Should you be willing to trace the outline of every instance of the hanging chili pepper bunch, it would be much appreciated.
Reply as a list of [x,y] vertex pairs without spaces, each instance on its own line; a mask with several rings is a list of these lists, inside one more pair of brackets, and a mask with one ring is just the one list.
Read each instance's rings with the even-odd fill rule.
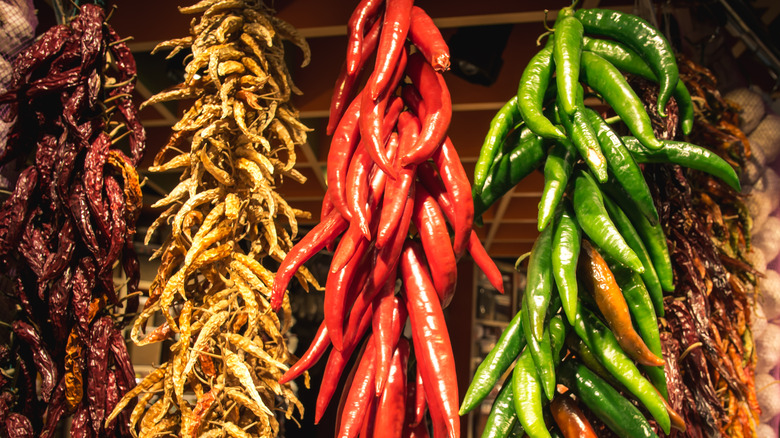
[[[0,101],[10,103],[11,116],[17,120],[6,144],[0,145],[0,162],[23,167],[13,192],[0,209],[0,268],[15,286],[7,292],[18,306],[10,347],[2,348],[4,370],[0,400],[0,435],[12,437],[52,436],[59,421],[72,413],[72,436],[126,436],[126,421],[104,423],[121,396],[136,384],[121,329],[138,306],[139,267],[132,243],[142,195],[135,167],[143,153],[146,138],[130,95],[134,87],[136,68],[130,50],[107,23],[103,8],[85,4],[68,24],[54,26],[14,60],[14,79]],[[116,264],[126,273],[129,300],[119,300],[112,278]],[[117,143],[129,135],[129,158]],[[36,390],[36,378],[40,377],[40,391]]]
[[[664,355],[677,359],[668,361],[670,376],[668,383],[671,404],[685,417],[691,436],[755,436],[759,418],[754,375],[756,362],[751,318],[757,273],[747,262],[751,221],[743,197],[720,181],[704,173],[657,166],[649,170],[651,187],[657,187],[661,219],[668,236],[678,282],[672,296],[665,297],[666,317],[661,332]],[[736,166],[743,167],[751,152],[746,135],[738,128],[738,111],[717,92],[717,84],[711,72],[684,58],[680,64],[681,75],[691,88],[695,103],[695,123],[690,138],[700,144],[708,146]],[[645,103],[654,100],[655,89],[647,84],[639,84]],[[657,127],[658,135],[675,136],[674,129],[663,135]],[[691,398],[699,401],[695,404],[687,403]]]
[[[740,183],[732,166],[709,150],[689,143],[661,140],[650,117],[658,115],[669,126],[676,126],[680,118],[684,133],[693,127],[693,107],[686,87],[679,79],[674,52],[660,33],[640,18],[615,11],[594,9],[574,11],[571,7],[561,9],[544,48],[531,59],[522,76],[517,94],[495,116],[475,169],[475,207],[477,215],[542,163],[545,183],[539,208],[538,226],[540,233],[528,260],[528,280],[522,307],[477,371],[460,410],[464,414],[478,405],[517,358],[515,366],[494,404],[483,436],[506,436],[519,428],[533,438],[561,432],[567,437],[590,436],[610,430],[619,436],[655,436],[658,429],[668,435],[672,427],[684,432],[686,424],[668,390],[666,371],[675,366],[663,350],[656,317],[664,316],[664,293],[675,290],[673,265],[655,201],[639,165],[647,163],[673,163],[710,173],[737,190]],[[601,115],[584,104],[584,84],[617,115],[609,121],[622,123],[631,136],[620,136]],[[658,83],[658,92],[648,110],[624,76],[626,72]],[[544,419],[548,403],[555,423],[551,431]],[[556,390],[558,382],[569,389],[562,394]],[[577,405],[588,407],[584,414]]]
[[[284,337],[292,322],[288,300],[281,315],[270,311],[268,301],[273,274],[263,263],[265,256],[282,262],[297,232],[297,220],[309,214],[293,208],[272,188],[286,177],[302,183],[305,179],[295,168],[295,147],[305,142],[307,129],[290,103],[291,94],[297,92],[284,61],[283,41],[288,39],[303,49],[305,65],[309,58],[309,47],[292,26],[273,15],[273,11],[260,2],[206,0],[179,10],[186,14],[202,13],[192,23],[191,36],[161,43],[155,50],[172,49],[172,54],[188,47],[192,51],[184,82],[151,98],[145,105],[168,100],[189,98],[195,101],[173,128],[173,134],[156,158],[152,171],[181,169],[180,184],[153,206],[169,208],[148,229],[147,243],[158,227],[169,221],[171,232],[155,255],[162,258],[143,310],[135,322],[130,336],[138,346],[177,337],[171,349],[171,359],[149,374],[135,389],[126,395],[111,415],[115,415],[127,404],[140,397],[129,421],[133,436],[157,436],[169,434],[186,437],[207,436],[276,436],[281,430],[275,411],[281,410],[290,419],[296,406],[302,415],[303,408],[289,386],[277,383],[291,360]],[[160,312],[166,322],[143,336],[148,319]],[[299,275],[302,286],[320,286],[305,269]]]
[[[459,436],[457,383],[452,349],[442,310],[450,301],[456,285],[457,260],[468,250],[498,289],[503,290],[501,275],[472,231],[473,207],[469,183],[456,151],[446,134],[451,117],[450,95],[441,73],[449,67],[449,50],[430,17],[410,0],[363,0],[350,17],[347,60],[335,87],[328,129],[332,134],[327,170],[328,189],[323,204],[321,222],[294,247],[276,274],[271,305],[278,308],[292,276],[305,261],[324,247],[336,245],[325,288],[325,318],[310,348],[282,379],[282,383],[294,379],[316,363],[332,344],[316,406],[315,422],[319,421],[334,393],[349,358],[358,350],[358,358],[339,403],[338,437],[370,432],[387,436],[428,435],[425,414],[427,404],[436,436]],[[400,337],[408,315],[411,323],[415,367],[411,367],[409,340]],[[361,71],[376,52],[374,70]],[[369,327],[373,328],[361,348],[357,349]],[[418,50],[409,55],[412,45]],[[364,87],[358,87],[366,75]]]

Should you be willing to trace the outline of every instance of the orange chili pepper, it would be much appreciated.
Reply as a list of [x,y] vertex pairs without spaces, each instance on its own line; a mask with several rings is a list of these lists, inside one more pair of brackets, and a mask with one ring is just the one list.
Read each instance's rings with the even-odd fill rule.
[[664,366],[664,360],[652,353],[641,337],[634,329],[626,301],[613,275],[606,262],[589,241],[583,239],[579,266],[580,276],[584,281],[585,285],[595,300],[608,325],[625,353],[640,364],[650,366]]
[[550,407],[551,412],[555,421],[565,438],[596,438],[597,436],[594,430],[582,411],[578,407],[576,402],[567,395],[559,394],[552,400]]

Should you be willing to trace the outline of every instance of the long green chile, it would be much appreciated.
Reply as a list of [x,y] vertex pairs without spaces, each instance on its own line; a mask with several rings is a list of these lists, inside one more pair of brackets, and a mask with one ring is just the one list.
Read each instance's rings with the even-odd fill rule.
[[544,328],[544,321],[550,301],[553,284],[552,271],[552,240],[554,223],[548,225],[539,235],[532,248],[527,271],[527,284],[525,292],[523,309],[527,312],[528,326],[525,330],[526,336],[530,333],[538,340],[542,339]]
[[576,95],[579,83],[580,58],[582,49],[584,30],[582,24],[572,16],[566,16],[556,23],[554,31],[555,34],[553,56],[555,66],[557,87],[562,108],[567,115],[572,116],[577,108]]
[[[543,417],[543,408],[553,396],[555,392],[546,399],[542,397],[543,389],[529,345],[518,358],[512,376],[513,390],[515,394],[523,394],[523,397],[515,397],[514,402],[519,421],[527,434],[532,438],[549,436]],[[560,354],[566,338],[566,327],[561,317],[557,315],[550,318],[549,329],[544,332],[549,338],[549,347],[552,354],[552,366],[556,368],[560,361]]]
[[584,108],[585,114],[590,124],[596,132],[601,149],[607,161],[608,166],[612,174],[636,203],[641,212],[653,223],[657,222],[659,218],[650,190],[639,167],[629,151],[623,143],[619,135],[593,110],[589,108]]
[[621,208],[607,195],[603,196],[604,204],[613,222],[630,247],[635,251],[645,269],[641,277],[650,295],[656,316],[663,317],[665,312],[663,305],[663,292],[659,278],[648,251],[636,229]]
[[[623,267],[612,265],[612,270],[625,298],[637,330],[650,350],[659,357],[662,357],[662,348],[654,304],[644,283],[638,275]],[[649,379],[664,398],[668,400],[668,392],[664,367],[656,367],[642,366]]]
[[620,437],[629,437],[658,438],[643,415],[634,405],[611,386],[581,363],[573,359],[564,362],[559,369],[560,382],[572,391],[582,403],[608,427]]
[[543,113],[543,100],[553,72],[553,47],[554,35],[551,35],[545,47],[532,57],[521,76],[517,94],[519,111],[526,124],[533,132],[542,137],[551,138],[565,138],[564,133],[552,124]]
[[649,222],[646,217],[638,212],[635,208],[632,200],[618,184],[606,183],[601,186],[606,193],[613,198],[627,216],[639,235],[646,248],[657,274],[661,286],[664,291],[669,292],[674,291],[674,275],[667,243],[666,237],[660,222],[654,225]]
[[[583,42],[583,49],[597,54],[602,57],[623,72],[633,74],[658,83],[658,77],[640,55],[633,50],[618,42],[594,38],[584,37]],[[679,111],[682,130],[685,135],[690,134],[694,121],[694,110],[690,93],[682,80],[678,80],[673,92]]]
[[738,176],[732,167],[715,153],[703,147],[691,143],[675,141],[662,141],[663,148],[659,150],[650,150],[634,137],[624,136],[623,141],[638,163],[672,163],[708,173],[722,180],[738,192],[742,191]]
[[569,202],[564,199],[564,204],[556,224],[553,238],[552,251],[552,263],[553,277],[562,302],[563,309],[569,323],[573,325],[575,320],[578,294],[578,287],[576,274],[581,242],[581,232]]
[[519,422],[514,403],[512,379],[509,375],[502,387],[493,404],[481,436],[483,438],[505,438],[513,435],[511,435],[518,426],[520,429],[520,437],[524,432]]
[[563,112],[560,104],[556,105],[558,119],[569,135],[573,144],[577,150],[579,154],[596,176],[599,181],[605,181],[608,175],[608,168],[606,160],[601,150],[596,133],[586,119],[582,111],[576,110],[574,114],[571,118]]
[[644,145],[651,149],[659,149],[663,146],[660,141],[655,138],[651,121],[649,116],[646,112],[643,103],[633,90],[619,70],[603,58],[591,52],[585,51],[582,54],[581,74],[584,81],[599,94],[609,104],[630,130]]
[[575,177],[573,203],[574,210],[578,224],[589,238],[602,250],[621,263],[640,273],[644,271],[644,267],[634,251],[629,246],[610,218],[606,210],[599,187],[586,170],[580,169]]
[[592,371],[611,385],[616,389],[623,390],[622,384],[619,383],[599,361],[598,359],[579,337],[575,332],[570,332],[566,339],[566,345],[577,357],[585,365]]
[[586,33],[607,36],[628,45],[639,53],[646,61],[659,79],[660,88],[658,96],[658,111],[660,116],[665,116],[665,107],[672,91],[678,82],[679,74],[674,52],[670,45],[660,32],[644,20],[634,15],[611,10],[597,9],[583,9],[576,12],[575,16],[582,22]]
[[631,359],[621,349],[613,333],[591,312],[580,304],[574,328],[577,334],[616,380],[621,383],[624,387],[640,401],[655,419],[661,428],[667,435],[670,431],[671,422],[662,397],[651,383],[644,377]]
[[547,399],[551,399],[555,391],[555,371],[549,330],[544,330],[543,334],[539,340],[531,333],[527,310],[522,308],[519,314],[523,315],[523,329],[527,342],[527,349],[531,355],[537,377]]
[[[483,431],[482,438],[523,437],[524,431],[518,420],[513,398],[512,381],[511,375],[505,382],[495,400]],[[566,335],[566,327],[562,320],[559,316],[554,316],[549,323],[549,330],[553,364],[557,366],[560,362],[560,354]],[[512,357],[509,364],[515,359],[516,353]],[[494,382],[488,387],[489,391],[495,383]],[[519,312],[515,319],[519,320]],[[461,411],[461,416],[466,412]],[[466,398],[470,397],[467,392]],[[542,400],[543,406],[546,401]],[[479,373],[479,369],[477,373],[476,380]]]
[[518,358],[511,378],[514,394],[523,394],[523,397],[514,397],[515,409],[520,423],[527,434],[532,438],[551,438],[545,424],[543,411],[542,392],[543,392],[530,351],[527,348]]
[[478,367],[461,404],[459,414],[463,415],[477,407],[487,396],[503,374],[509,367],[524,347],[526,343],[521,324],[521,314],[519,311],[506,328],[491,351]]
[[574,147],[568,139],[556,140],[548,152],[544,167],[544,178],[545,182],[539,207],[537,227],[540,232],[545,228],[553,217],[557,207],[561,200],[566,189],[574,164],[578,158],[578,154]]
[[510,100],[506,102],[493,118],[483,144],[475,167],[474,176],[474,194],[477,195],[481,194],[483,185],[488,175],[489,169],[495,158],[499,153],[502,145],[509,132],[522,121],[517,104],[518,101],[517,96],[513,96]]
[[484,213],[493,203],[510,190],[521,180],[527,176],[541,164],[545,156],[545,143],[543,139],[535,134],[528,127],[513,131],[505,141],[505,145],[515,144],[513,148],[505,154],[491,167],[480,195],[474,197],[475,218]]

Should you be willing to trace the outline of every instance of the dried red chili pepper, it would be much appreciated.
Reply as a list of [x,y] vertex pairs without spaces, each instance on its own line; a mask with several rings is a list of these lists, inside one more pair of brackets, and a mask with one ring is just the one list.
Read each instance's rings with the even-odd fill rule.
[[42,385],[41,390],[43,401],[48,402],[57,383],[57,369],[44,344],[39,333],[29,323],[18,320],[13,322],[13,332],[17,336],[28,346],[33,356],[36,368],[42,379]]

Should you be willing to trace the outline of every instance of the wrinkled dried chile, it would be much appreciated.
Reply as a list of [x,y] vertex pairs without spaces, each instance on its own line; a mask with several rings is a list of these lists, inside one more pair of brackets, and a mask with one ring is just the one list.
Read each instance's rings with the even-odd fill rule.
[[[135,312],[139,303],[136,296],[120,303],[113,288],[113,266],[118,264],[128,277],[127,290],[131,294],[138,288],[139,266],[132,242],[141,198],[138,176],[134,169],[144,153],[145,135],[131,98],[137,68],[128,47],[105,22],[105,10],[95,5],[84,5],[69,25],[58,25],[48,31],[14,60],[15,75],[0,103],[7,103],[14,126],[5,145],[0,145],[0,165],[23,168],[11,195],[0,208],[0,274],[14,280],[9,296],[21,305],[13,323],[12,344],[0,348],[0,367],[17,371],[15,379],[0,378],[0,436],[15,437],[52,436],[60,419],[73,414],[71,436],[127,436],[128,410],[115,422],[106,426],[105,419],[122,395],[135,385],[134,374],[120,328],[127,322],[123,314]],[[128,159],[115,139],[128,131]],[[39,394],[35,388],[37,375],[42,379]]]

